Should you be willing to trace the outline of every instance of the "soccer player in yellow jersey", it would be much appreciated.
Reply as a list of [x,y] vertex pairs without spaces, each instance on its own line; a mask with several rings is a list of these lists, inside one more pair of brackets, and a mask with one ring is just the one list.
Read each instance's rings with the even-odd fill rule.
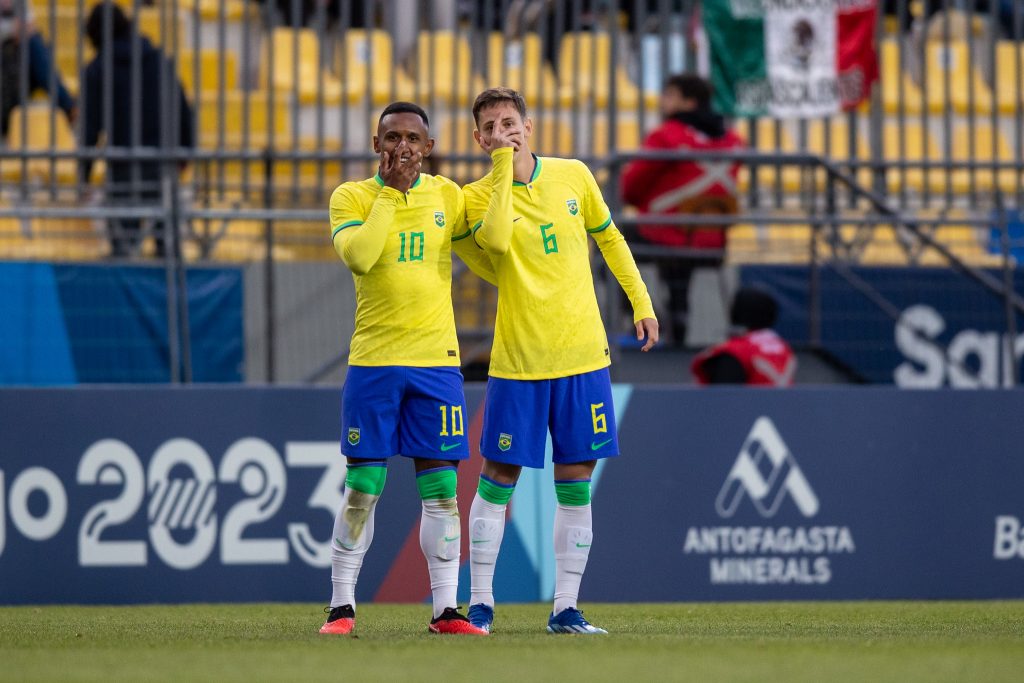
[[598,459],[619,455],[609,373],[609,349],[592,282],[588,237],[594,238],[610,269],[632,302],[638,339],[645,340],[644,352],[658,341],[658,325],[649,296],[624,239],[614,224],[593,175],[581,161],[534,156],[529,147],[533,126],[520,93],[503,87],[481,92],[473,106],[476,142],[492,157],[492,172],[464,188],[468,220],[476,242],[489,256],[496,271],[499,295],[495,334],[490,363],[481,447],[485,461],[470,515],[472,592],[469,620],[489,633],[494,614],[493,574],[503,533],[506,507],[523,466],[542,469],[548,430],[552,440],[557,505],[554,522],[556,577],[553,610],[547,625],[550,633],[606,633],[585,620],[576,603],[592,540],[590,480]]
[[347,458],[346,491],[334,525],[332,548],[332,599],[328,618],[320,633],[350,634],[355,624],[355,583],[374,530],[374,509],[385,483],[388,458],[399,454],[413,458],[422,505],[420,543],[428,564],[433,600],[432,633],[487,635],[457,612],[456,598],[460,551],[460,521],[456,501],[456,464],[470,455],[464,427],[465,403],[451,296],[452,248],[483,278],[494,282],[494,272],[484,253],[473,243],[465,218],[464,196],[459,186],[446,178],[420,173],[421,160],[430,154],[435,141],[429,137],[427,114],[416,104],[398,101],[383,109],[372,147],[380,156],[379,172],[371,179],[341,184],[330,198],[331,239],[338,254],[353,273],[357,300],[355,328],[350,347],[349,368],[342,394],[342,452]]

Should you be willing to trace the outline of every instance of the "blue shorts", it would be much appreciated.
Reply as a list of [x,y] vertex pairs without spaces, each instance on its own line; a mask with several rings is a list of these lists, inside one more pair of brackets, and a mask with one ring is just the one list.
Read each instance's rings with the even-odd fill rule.
[[466,410],[462,375],[458,367],[429,367],[384,366],[380,367],[350,366],[342,391],[341,452],[348,457],[373,459],[390,457],[399,454],[410,457],[449,460],[461,460],[470,457],[466,434]]
[[483,428],[480,453],[489,460],[533,468],[544,468],[546,434],[550,428],[553,448],[553,462],[562,464],[587,461],[619,455],[609,370],[605,368],[584,374],[545,380],[514,380],[488,377]]

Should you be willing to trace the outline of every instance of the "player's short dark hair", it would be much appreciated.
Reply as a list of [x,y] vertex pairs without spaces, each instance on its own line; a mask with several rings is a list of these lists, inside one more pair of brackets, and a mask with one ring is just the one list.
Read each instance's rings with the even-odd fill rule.
[[85,32],[94,48],[98,50],[102,48],[104,41],[104,30],[105,18],[109,11],[111,30],[111,37],[114,41],[126,39],[131,36],[131,23],[120,6],[110,0],[94,5],[86,21]]
[[504,87],[496,87],[485,90],[478,95],[474,102],[472,110],[475,123],[479,124],[479,114],[482,110],[503,102],[511,102],[519,113],[522,118],[526,119],[526,107],[525,100],[519,92],[510,88]]
[[671,88],[677,90],[684,98],[695,100],[699,109],[709,109],[711,105],[711,100],[713,93],[713,88],[710,82],[696,74],[688,73],[672,75],[665,82],[663,90]]
[[421,107],[414,103],[403,101],[396,101],[386,106],[380,115],[378,121],[378,125],[382,122],[385,117],[392,114],[407,113],[411,113],[419,116],[422,120],[425,126],[429,128],[429,122],[427,112]]
[[754,287],[744,287],[737,291],[734,297],[730,311],[730,321],[733,326],[742,327],[752,330],[756,330],[773,327],[776,321],[778,313],[778,305],[773,296],[765,290]]

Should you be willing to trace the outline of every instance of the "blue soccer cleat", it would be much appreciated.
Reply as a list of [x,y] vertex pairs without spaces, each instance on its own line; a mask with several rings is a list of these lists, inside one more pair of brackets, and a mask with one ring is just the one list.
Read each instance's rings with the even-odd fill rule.
[[470,606],[467,616],[472,625],[489,633],[494,619],[494,612],[493,608],[483,603],[479,603]]
[[549,618],[547,629],[548,633],[582,634],[588,634],[592,635],[601,634],[607,634],[606,630],[594,626],[585,619],[581,611],[575,608],[566,608],[556,615],[552,614]]

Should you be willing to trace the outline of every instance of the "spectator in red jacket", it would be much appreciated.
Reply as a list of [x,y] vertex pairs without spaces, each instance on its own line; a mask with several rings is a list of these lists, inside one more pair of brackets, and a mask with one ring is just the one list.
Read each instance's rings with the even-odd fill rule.
[[[680,161],[637,160],[627,165],[622,176],[622,194],[626,203],[636,206],[642,214],[706,214],[725,215],[737,213],[737,180],[739,163],[709,159]],[[704,79],[691,73],[669,77],[659,99],[663,124],[650,133],[642,145],[645,150],[694,150],[712,152],[733,150],[744,147],[743,139],[726,127],[724,118],[711,109],[712,86]],[[668,250],[653,259],[669,290],[669,299],[672,340],[676,345],[684,343],[687,311],[687,295],[690,277],[695,266],[719,266],[724,256],[726,226],[721,224],[691,225],[640,224],[638,232],[642,240],[659,247],[679,248],[675,254]]]
[[777,304],[770,294],[754,288],[742,288],[735,295],[730,311],[731,333],[727,340],[698,354],[693,361],[691,370],[699,384],[742,384],[783,387],[792,385],[797,363],[791,348],[772,328],[777,318]]

